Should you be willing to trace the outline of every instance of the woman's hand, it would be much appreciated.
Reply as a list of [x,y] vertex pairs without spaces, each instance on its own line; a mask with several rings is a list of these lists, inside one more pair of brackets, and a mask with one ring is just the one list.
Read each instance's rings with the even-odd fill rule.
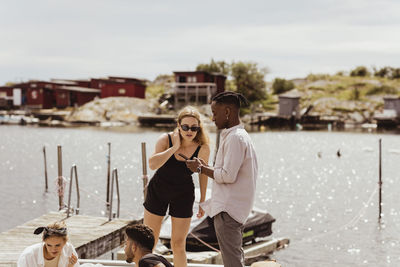
[[69,258],[68,265],[68,267],[72,267],[77,263],[78,259],[73,253]]
[[180,134],[178,129],[177,129],[173,132],[172,137],[172,141],[173,147],[175,150],[176,152],[180,147],[181,143],[181,139]]

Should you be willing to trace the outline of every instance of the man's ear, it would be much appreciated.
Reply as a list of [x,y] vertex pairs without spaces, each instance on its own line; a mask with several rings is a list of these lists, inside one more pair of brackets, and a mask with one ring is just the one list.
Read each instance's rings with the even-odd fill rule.
[[225,110],[225,115],[226,117],[230,117],[230,116],[232,112],[232,110],[230,106],[226,105]]

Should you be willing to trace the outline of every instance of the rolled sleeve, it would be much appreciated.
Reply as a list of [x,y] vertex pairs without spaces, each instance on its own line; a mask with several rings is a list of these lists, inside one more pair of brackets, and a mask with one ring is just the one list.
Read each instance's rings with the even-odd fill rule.
[[238,172],[244,160],[246,153],[246,145],[243,139],[240,136],[234,135],[228,139],[224,148],[225,153],[224,154],[223,163],[221,167],[216,167],[214,170],[214,176],[215,182],[222,184],[228,184],[235,183],[237,178]]

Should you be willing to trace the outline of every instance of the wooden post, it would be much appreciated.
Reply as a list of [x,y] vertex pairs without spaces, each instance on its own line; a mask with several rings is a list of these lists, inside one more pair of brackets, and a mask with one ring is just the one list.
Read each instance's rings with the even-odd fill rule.
[[62,146],[60,145],[57,146],[58,156],[58,186],[59,204],[59,209],[60,211],[63,207],[64,206],[63,201],[63,195],[64,193],[62,171]]
[[106,198],[106,203],[107,209],[109,208],[110,204],[110,185],[110,181],[111,177],[110,176],[111,158],[111,144],[112,143],[108,142],[108,148],[107,165],[107,181]]
[[47,165],[46,153],[46,149],[44,145],[43,147],[44,160],[44,164],[45,180],[45,191],[47,194],[48,190],[48,180]]
[[379,184],[378,182],[379,186],[379,220],[381,220],[382,208],[382,141],[383,140],[379,139]]
[[144,199],[146,199],[147,193],[148,176],[147,173],[147,165],[146,148],[146,143],[144,142],[141,143],[142,159],[142,171],[143,189],[143,193]]

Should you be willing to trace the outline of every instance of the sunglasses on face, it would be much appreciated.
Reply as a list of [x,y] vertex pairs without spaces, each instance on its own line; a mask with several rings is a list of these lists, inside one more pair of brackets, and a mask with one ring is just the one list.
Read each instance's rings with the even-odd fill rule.
[[188,131],[191,130],[192,132],[196,132],[200,130],[200,127],[198,126],[192,126],[190,127],[189,125],[185,124],[183,125],[181,125],[181,129],[184,131]]

